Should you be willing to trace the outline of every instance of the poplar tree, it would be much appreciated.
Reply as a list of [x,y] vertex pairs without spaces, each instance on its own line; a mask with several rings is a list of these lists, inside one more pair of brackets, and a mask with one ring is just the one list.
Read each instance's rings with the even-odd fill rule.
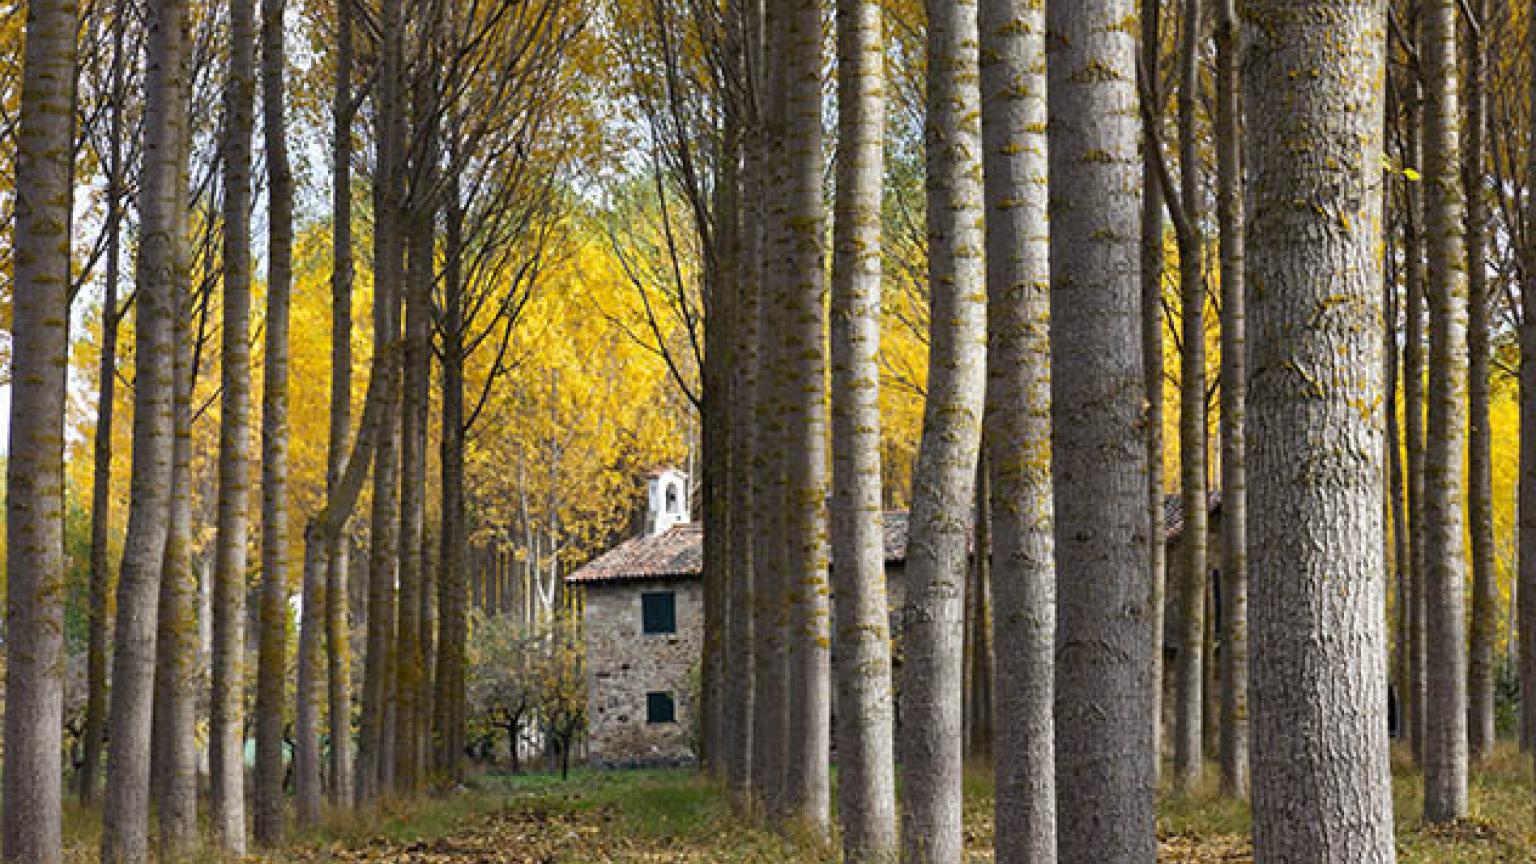
[[1128,0],[1047,4],[1050,215],[1052,404],[1056,566],[1058,583],[1055,699],[1058,812],[1071,815],[1059,824],[1058,855],[1063,862],[1147,862],[1156,857],[1151,670],[1155,639],[1147,569],[1146,450],[1140,266],[1140,201],[1136,77],[1135,6]]
[[286,141],[284,0],[262,0],[261,17],[263,135],[268,178],[268,264],[261,435],[262,459],[262,575],[260,589],[257,684],[255,708],[256,752],[252,830],[257,844],[270,847],[280,844],[284,835],[283,763],[288,606],[289,331],[293,266],[293,182]]
[[904,654],[900,698],[902,725],[899,741],[903,860],[917,864],[958,861],[963,855],[962,748],[964,593],[985,393],[986,295],[978,20],[975,0],[928,2],[926,120],[928,271],[930,302],[929,376],[920,447],[914,472],[902,621]]
[[74,0],[34,0],[27,4],[15,186],[15,253],[10,426],[7,467],[7,583],[3,811],[0,833],[0,853],[6,862],[53,864],[62,861],[62,782],[60,762],[64,689],[62,676],[65,561],[63,543],[64,476],[63,457],[71,270],[73,100],[78,10]]
[[185,0],[153,0],[148,5],[143,159],[138,194],[140,219],[135,308],[135,367],[133,446],[128,524],[117,593],[117,617],[109,713],[107,778],[102,835],[102,864],[140,864],[149,860],[149,791],[158,594],[168,528],[172,473],[175,348],[175,282],[186,242],[180,192],[187,120],[186,83],[183,58],[188,41]]
[[1456,0],[1423,0],[1420,57],[1426,93],[1424,112],[1426,283],[1430,317],[1430,344],[1424,490],[1425,680],[1424,753],[1426,822],[1446,822],[1466,815],[1468,806],[1467,661],[1464,589],[1463,453],[1466,439],[1467,285],[1459,148],[1457,23],[1459,10]]
[[[1045,13],[1042,5],[1018,0],[982,0],[979,12],[987,232],[988,354],[986,441],[991,480],[993,613],[997,655],[996,813],[998,860],[1054,862],[1057,849],[1053,710],[1056,610],[1051,463],[1049,306],[1050,298]],[[987,555],[984,545],[973,554]]]
[[1384,602],[1382,313],[1380,285],[1382,112],[1380,106],[1386,24],[1383,5],[1369,0],[1260,0],[1244,6],[1245,56],[1243,86],[1250,118],[1265,118],[1268,134],[1248,136],[1247,282],[1250,286],[1249,469],[1252,594],[1253,814],[1256,859],[1391,863],[1395,858],[1386,717],[1387,691]]
[[838,791],[844,854],[846,862],[892,861],[898,849],[893,747],[893,714],[889,624],[882,515],[879,386],[882,249],[881,225],[884,177],[885,65],[881,6],[871,0],[838,0],[837,25],[839,130],[831,321],[833,472],[832,535],[837,690]]
[[215,536],[209,745],[211,822],[216,841],[231,853],[243,854],[246,848],[244,742],[246,583],[249,510],[251,383],[250,330],[251,304],[251,258],[252,138],[254,127],[255,61],[254,0],[229,0],[230,58],[225,94],[223,253],[223,310],[218,477],[218,516]]
[[1216,0],[1217,92],[1215,131],[1217,158],[1217,214],[1220,248],[1221,311],[1220,424],[1221,462],[1221,545],[1220,758],[1222,789],[1229,795],[1246,796],[1249,783],[1247,600],[1248,591],[1247,560],[1246,421],[1247,373],[1245,255],[1243,227],[1242,122],[1240,59],[1241,40],[1235,0]]

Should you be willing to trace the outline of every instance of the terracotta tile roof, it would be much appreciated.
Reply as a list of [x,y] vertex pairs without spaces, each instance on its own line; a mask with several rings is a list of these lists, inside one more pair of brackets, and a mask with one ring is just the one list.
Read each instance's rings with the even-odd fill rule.
[[694,522],[675,526],[655,536],[638,536],[623,543],[567,576],[566,583],[585,583],[699,576],[702,566],[702,523]]
[[[1182,535],[1184,527],[1184,513],[1183,500],[1181,494],[1170,494],[1165,496],[1164,502],[1165,532],[1165,541],[1171,541],[1176,540]],[[1221,498],[1220,490],[1211,490],[1208,495],[1208,511],[1213,516],[1219,513]]]
[[[639,536],[626,541],[567,576],[566,583],[579,584],[671,578],[696,578],[701,574],[703,555],[703,526],[699,521],[676,526],[657,536]],[[908,511],[888,511],[883,514],[885,561],[887,565],[905,563],[910,520]],[[1178,539],[1184,528],[1182,497],[1176,494],[1165,496],[1165,537],[1169,542]],[[1221,496],[1219,491],[1211,491],[1209,501],[1212,516],[1219,512]]]
[[[703,553],[702,545],[703,533],[702,523],[694,522],[676,526],[656,536],[639,536],[628,540],[568,575],[564,581],[571,584],[581,584],[669,578],[696,578],[701,574]],[[885,561],[888,565],[905,562],[909,520],[907,511],[891,511],[883,514]]]

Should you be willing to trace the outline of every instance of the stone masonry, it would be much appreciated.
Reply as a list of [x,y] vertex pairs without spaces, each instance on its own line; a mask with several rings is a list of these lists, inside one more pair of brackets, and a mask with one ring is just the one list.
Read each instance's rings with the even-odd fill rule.
[[[593,583],[585,586],[585,631],[589,702],[589,759],[594,766],[613,768],[691,764],[696,760],[694,691],[703,642],[702,582],[696,577],[662,579],[639,579]],[[672,593],[675,604],[675,633],[645,634],[642,625],[642,595]],[[673,722],[648,722],[650,694],[670,694],[675,714]]]

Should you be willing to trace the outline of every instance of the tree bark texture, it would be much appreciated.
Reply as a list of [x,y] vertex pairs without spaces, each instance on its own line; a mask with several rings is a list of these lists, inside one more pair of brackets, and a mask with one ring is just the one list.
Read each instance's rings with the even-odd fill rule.
[[731,496],[730,551],[733,576],[728,621],[734,636],[726,661],[727,694],[735,720],[726,731],[725,779],[738,805],[749,812],[758,767],[755,763],[758,687],[753,675],[761,638],[758,615],[760,535],[756,505],[759,446],[755,414],[760,390],[759,320],[763,285],[763,142],[761,129],[763,8],[761,0],[747,0],[731,7],[739,24],[739,69],[744,95],[737,111],[741,167],[739,196],[734,217],[737,221],[737,294],[733,302],[732,443],[736,474],[729,486]]
[[[1154,640],[1151,677],[1153,769],[1155,778],[1160,771],[1164,744],[1164,642],[1166,595],[1166,568],[1164,462],[1164,383],[1163,318],[1164,238],[1165,218],[1162,191],[1157,178],[1155,147],[1162,138],[1156,129],[1144,129],[1142,136],[1142,198],[1140,245],[1141,336],[1147,410],[1145,429],[1147,460],[1147,508],[1150,520],[1147,541],[1152,633]],[[1161,38],[1161,0],[1141,0],[1140,18],[1141,66],[1153,74],[1159,69]],[[1140,97],[1150,103],[1141,113],[1145,125],[1162,116],[1160,75],[1148,74]]]
[[1196,114],[1201,26],[1200,0],[1183,0],[1178,95],[1179,206],[1182,211],[1178,226],[1180,321],[1181,328],[1179,446],[1183,531],[1180,542],[1174,739],[1174,780],[1179,789],[1194,789],[1204,772],[1203,736],[1205,667],[1204,662],[1206,619],[1208,515],[1207,496],[1207,450],[1204,244],[1201,172]]
[[[1528,235],[1522,252],[1523,262],[1519,340],[1520,350],[1520,434],[1518,524],[1518,571],[1516,591],[1519,610],[1519,640],[1522,707],[1521,746],[1527,753],[1536,749],[1536,650],[1536,237]],[[1527,152],[1526,178],[1528,185],[1536,181],[1536,148]],[[1529,28],[1526,49],[1528,61],[1536,62],[1536,28]],[[1536,195],[1526,201],[1526,224],[1536,224]],[[1531,131],[1536,132],[1536,88],[1531,92]]]
[[1444,822],[1465,816],[1468,808],[1467,661],[1464,585],[1465,571],[1463,518],[1466,375],[1467,282],[1459,150],[1457,23],[1459,12],[1456,0],[1425,0],[1421,6],[1420,56],[1426,91],[1424,111],[1426,284],[1430,316],[1430,340],[1424,494],[1426,695],[1424,753],[1426,822]]
[[187,42],[184,0],[154,0],[148,7],[145,85],[145,135],[139,187],[140,227],[136,298],[133,446],[128,524],[117,593],[117,618],[108,729],[109,742],[102,838],[102,864],[138,864],[149,860],[148,822],[154,667],[159,586],[168,530],[174,436],[175,288],[185,240],[178,193],[187,124],[183,56]]
[[385,0],[380,9],[381,36],[379,78],[374,86],[378,128],[377,179],[374,186],[375,349],[388,352],[387,361],[378,366],[380,419],[375,448],[368,571],[366,657],[354,799],[359,808],[371,806],[379,796],[387,762],[385,750],[394,744],[386,735],[388,680],[391,675],[390,648],[393,641],[395,568],[398,558],[399,379],[400,285],[403,273],[403,248],[400,235],[401,170],[397,161],[403,146],[403,120],[398,102],[402,94],[401,73],[402,6],[400,0]]
[[782,56],[786,75],[785,142],[787,212],[780,230],[784,232],[784,325],[780,331],[787,429],[785,434],[786,600],[791,606],[786,641],[789,680],[784,808],[818,834],[828,834],[830,819],[830,627],[828,601],[827,538],[826,296],[821,109],[823,56],[820,0],[784,0]]
[[1495,741],[1495,650],[1500,620],[1493,519],[1492,441],[1490,380],[1493,298],[1488,288],[1486,232],[1490,226],[1484,178],[1487,55],[1481,28],[1488,20],[1488,0],[1475,0],[1470,5],[1475,21],[1466,31],[1466,143],[1461,171],[1466,198],[1465,222],[1468,311],[1468,438],[1467,516],[1472,553],[1472,586],[1468,694],[1468,742],[1470,759],[1478,762],[1491,754]]
[[108,608],[113,569],[108,557],[115,395],[120,321],[125,311],[119,309],[123,222],[127,201],[123,147],[127,92],[127,68],[131,62],[125,45],[128,15],[113,14],[113,42],[109,141],[106,165],[108,237],[105,262],[100,363],[98,367],[98,409],[93,448],[88,657],[87,662],[87,698],[82,760],[77,777],[80,802],[90,805],[96,799],[107,712],[107,646],[112,634]]
[[839,130],[831,321],[833,473],[832,540],[835,629],[837,693],[838,804],[846,862],[893,861],[899,849],[894,772],[892,671],[882,518],[879,380],[882,255],[881,223],[884,175],[885,73],[881,7],[871,0],[838,0],[837,20]]
[[904,661],[900,691],[902,727],[898,743],[903,793],[901,803],[903,860],[916,864],[957,861],[962,858],[963,692],[964,593],[985,395],[986,285],[978,15],[975,0],[928,2],[926,122],[928,274],[931,308],[927,394],[919,452],[914,472],[906,570],[907,587],[902,616]]
[[[1411,555],[1409,652],[1410,656],[1410,701],[1414,708],[1410,716],[1410,745],[1416,760],[1422,763],[1425,728],[1425,578],[1426,572],[1424,506],[1425,481],[1424,340],[1425,272],[1423,222],[1423,182],[1409,182],[1406,187],[1405,228],[1405,303],[1403,388],[1408,479],[1408,535]],[[1406,96],[1406,147],[1405,168],[1421,174],[1424,166],[1420,126],[1422,91],[1417,74],[1409,74]]]
[[466,695],[466,658],[467,620],[464,552],[469,541],[464,484],[465,456],[464,353],[464,290],[461,265],[463,227],[458,186],[450,178],[450,191],[446,208],[442,380],[441,449],[442,505],[438,586],[441,627],[435,679],[438,742],[437,769],[455,781],[462,780],[467,718]]
[[[1316,0],[1309,2],[1249,2],[1243,9],[1246,44],[1243,83],[1250,116],[1266,118],[1270,134],[1249,136],[1244,147],[1249,181],[1247,229],[1250,341],[1249,395],[1251,521],[1254,842],[1258,861],[1390,862],[1395,859],[1386,715],[1383,523],[1381,237],[1380,163],[1383,133],[1380,100],[1386,27],[1383,5],[1365,0]],[[1313,70],[1303,81],[1295,78],[1296,69]]]
[[1140,207],[1134,3],[1124,0],[1047,6],[1051,261],[1052,400],[1056,566],[1058,575],[1055,697],[1058,812],[1072,815],[1059,825],[1058,855],[1063,862],[1151,862],[1155,856],[1152,674],[1153,612],[1146,571],[1148,538],[1146,388],[1143,364],[1139,220]]
[[[153,768],[159,781],[153,786],[159,827],[159,845],[162,857],[174,858],[186,854],[196,842],[198,781],[196,759],[197,728],[198,578],[191,561],[192,378],[193,305],[189,296],[190,260],[185,257],[177,269],[175,306],[177,310],[174,337],[175,364],[173,382],[173,460],[167,536],[159,592],[156,649],[154,731],[156,743]],[[178,200],[188,200],[185,168],[178,184]],[[186,237],[186,208],[179,208],[183,221],[180,233]],[[183,243],[180,254],[187,255],[190,249]]]
[[1056,595],[1051,464],[1050,282],[1045,13],[1042,5],[1018,0],[982,0],[979,12],[987,232],[988,354],[986,441],[991,490],[993,631],[996,645],[996,846],[998,861],[1050,864],[1056,859],[1057,845],[1053,711],[1056,620]]
[[285,0],[262,0],[261,10],[263,131],[268,175],[269,213],[269,254],[262,404],[262,577],[260,591],[256,715],[256,750],[252,831],[256,844],[269,847],[281,844],[284,834],[284,715],[288,619],[288,579],[289,327],[293,261],[293,179],[287,155],[284,65],[286,61],[283,24]]
[[[352,360],[351,344],[354,267],[352,240],[352,125],[356,114],[351,87],[353,52],[353,21],[351,4],[337,3],[336,82],[333,110],[333,215],[332,330],[330,424],[327,457],[327,491],[333,496],[348,465],[345,448],[351,422]],[[352,802],[351,672],[347,542],[344,530],[338,530],[329,554],[325,591],[326,661],[330,723],[330,790],[332,803],[343,808]]]
[[252,264],[250,247],[255,80],[255,16],[253,0],[230,0],[230,64],[225,93],[223,281],[218,509],[215,546],[209,748],[210,772],[210,821],[215,840],[226,851],[243,855],[246,849],[244,721],[247,548],[249,540],[251,373],[250,337]]
[[[758,329],[760,366],[756,410],[758,441],[754,472],[754,520],[758,530],[754,543],[754,663],[753,778],[762,817],[775,821],[784,815],[784,778],[787,741],[785,658],[787,608],[784,602],[787,561],[785,541],[785,449],[784,398],[781,384],[784,275],[783,196],[762,197],[765,252],[761,269],[763,292]],[[765,105],[762,152],[764,189],[782,189],[786,170],[782,150],[774,144],[782,139],[786,111],[781,24],[784,11],[781,0],[769,0],[765,5],[764,35]]]
[[65,561],[63,543],[64,482],[63,464],[71,268],[73,100],[78,10],[74,0],[36,0],[27,4],[16,176],[10,439],[7,451],[7,607],[3,806],[0,855],[7,862],[54,864],[61,861],[62,781],[60,760],[64,690],[63,647]]
[[1220,668],[1221,711],[1219,756],[1223,791],[1232,796],[1246,797],[1249,783],[1248,626],[1246,439],[1247,370],[1245,260],[1243,225],[1242,124],[1240,65],[1241,42],[1235,0],[1216,0],[1217,84],[1216,137],[1217,159],[1217,213],[1220,247],[1221,318],[1220,423],[1221,453],[1221,601]]

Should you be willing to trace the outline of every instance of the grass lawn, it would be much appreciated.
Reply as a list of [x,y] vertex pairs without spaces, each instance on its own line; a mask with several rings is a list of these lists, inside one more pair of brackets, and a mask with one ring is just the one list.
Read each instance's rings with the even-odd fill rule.
[[[302,862],[402,862],[406,864],[598,864],[602,862],[834,862],[836,853],[801,836],[789,840],[736,819],[723,792],[691,772],[663,771],[596,773],[581,771],[564,782],[546,775],[480,774],[463,791],[410,803],[388,802],[377,815],[333,814],[322,831],[299,837],[279,853],[246,859],[264,864],[298,864]],[[1421,783],[1404,758],[1396,761],[1396,807],[1400,861],[1438,864],[1536,860],[1536,800],[1529,762],[1508,746],[1473,776],[1471,817],[1449,828],[1427,829],[1420,824]],[[1250,862],[1248,843],[1249,815],[1245,804],[1221,798],[1211,786],[1190,795],[1163,795],[1158,811],[1163,862]],[[971,862],[992,861],[992,791],[989,771],[977,769],[967,777],[967,840]],[[95,861],[97,824],[83,813],[71,812],[66,819],[70,862]],[[201,853],[193,861],[218,860]]]

